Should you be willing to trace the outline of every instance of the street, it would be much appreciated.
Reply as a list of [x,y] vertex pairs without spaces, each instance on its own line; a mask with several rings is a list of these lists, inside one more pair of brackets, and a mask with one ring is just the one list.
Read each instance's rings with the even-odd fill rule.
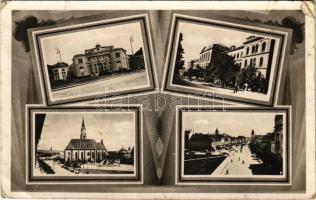
[[73,87],[55,91],[52,92],[52,100],[59,100],[71,98],[75,98],[83,96],[95,95],[97,94],[104,95],[104,92],[110,93],[120,91],[124,91],[134,89],[144,88],[149,86],[149,82],[147,79],[147,71],[143,71],[137,73],[121,76],[114,77],[112,78],[86,84]]
[[251,156],[251,153],[249,148],[248,145],[244,145],[241,152],[240,151],[240,147],[236,147],[235,152],[234,150],[229,153],[229,155],[218,167],[211,175],[253,175],[252,170],[248,167],[252,164],[261,164],[262,162],[261,160]]
[[242,97],[253,98],[259,100],[268,100],[268,95],[262,93],[247,91],[239,91],[236,93],[234,93],[233,89],[230,89],[215,87],[203,85],[207,83],[203,81],[193,80],[191,81],[183,79],[184,80],[181,80],[186,82],[186,86],[205,89],[211,94],[213,92],[225,95]]

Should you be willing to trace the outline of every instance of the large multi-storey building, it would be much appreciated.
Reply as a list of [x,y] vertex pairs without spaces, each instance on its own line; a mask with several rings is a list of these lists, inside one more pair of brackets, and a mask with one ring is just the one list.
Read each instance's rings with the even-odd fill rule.
[[73,69],[75,77],[92,76],[98,76],[98,75],[112,72],[116,72],[122,69],[129,69],[129,63],[128,58],[126,54],[126,50],[122,48],[115,48],[112,46],[102,46],[98,44],[94,48],[86,50],[84,54],[78,54],[73,57]]
[[264,78],[269,77],[270,69],[272,61],[272,57],[274,49],[275,41],[274,39],[267,38],[263,37],[251,36],[246,39],[242,46],[235,48],[234,46],[230,48],[230,50],[226,52],[229,55],[233,57],[236,64],[243,68],[250,66],[251,66],[255,67],[257,75],[259,75]]
[[[211,68],[214,62],[215,64],[217,59],[225,59],[224,55],[226,54],[233,57],[235,64],[241,67],[241,69],[246,67],[251,66],[255,67],[256,71],[256,75],[258,75],[263,78],[269,77],[272,61],[272,57],[274,49],[275,41],[274,39],[263,37],[251,36],[245,39],[247,40],[242,45],[237,47],[232,45],[230,48],[220,44],[215,44],[205,47],[201,50],[199,59],[198,60],[198,65],[203,69]],[[189,65],[191,64],[191,60],[188,64]]]

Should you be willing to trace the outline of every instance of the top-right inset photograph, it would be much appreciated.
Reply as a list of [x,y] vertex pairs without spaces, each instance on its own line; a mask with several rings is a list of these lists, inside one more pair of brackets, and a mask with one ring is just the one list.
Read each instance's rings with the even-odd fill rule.
[[282,74],[288,39],[291,32],[286,29],[278,27],[272,30],[258,24],[258,26],[251,26],[226,21],[203,19],[175,14],[174,16],[168,54],[169,58],[167,62],[163,91],[166,92],[189,94],[201,97],[225,99],[235,101],[252,104],[273,106],[276,99],[279,84]]

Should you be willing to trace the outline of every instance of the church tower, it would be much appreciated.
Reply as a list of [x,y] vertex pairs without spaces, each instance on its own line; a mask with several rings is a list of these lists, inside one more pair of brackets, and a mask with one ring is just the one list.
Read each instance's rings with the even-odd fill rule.
[[81,129],[81,133],[80,138],[81,140],[86,139],[86,130],[84,121],[84,117],[83,117]]

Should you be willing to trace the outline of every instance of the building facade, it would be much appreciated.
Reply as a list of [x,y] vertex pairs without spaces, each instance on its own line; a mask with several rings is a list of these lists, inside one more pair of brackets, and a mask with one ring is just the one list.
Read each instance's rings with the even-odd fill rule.
[[282,146],[283,140],[283,116],[281,115],[276,115],[275,118],[274,135],[274,139],[272,143],[271,144],[271,152],[275,154],[279,154],[281,157],[283,154],[283,144]]
[[259,77],[265,78],[269,76],[272,59],[273,52],[274,50],[275,40],[270,38],[260,37],[255,36],[251,36],[246,39],[242,46],[235,48],[235,46],[232,46],[226,53],[234,58],[235,64],[239,65],[242,69],[246,67],[251,66],[255,67],[256,71],[256,75],[261,76]]
[[234,63],[242,69],[251,66],[255,67],[256,71],[256,75],[265,78],[269,77],[272,60],[273,51],[274,51],[275,40],[270,38],[260,37],[255,36],[251,36],[245,39],[247,40],[242,45],[237,47],[235,46],[227,47],[223,45],[219,44],[214,44],[203,48],[200,53],[200,56],[197,62],[193,60],[188,63],[188,68],[192,67],[191,63],[195,63],[203,69],[208,69],[206,68],[212,67],[212,63],[218,58],[219,54],[223,60],[222,55],[226,54],[234,58]]
[[75,77],[94,76],[105,75],[103,74],[109,73],[116,72],[123,69],[129,69],[129,63],[127,54],[125,49],[121,48],[114,48],[114,46],[102,46],[98,44],[93,48],[85,50],[85,54],[78,54],[73,57],[73,69]]
[[64,156],[65,162],[83,161],[86,162],[100,162],[104,160],[106,158],[107,152],[102,139],[101,139],[100,143],[97,142],[93,139],[87,139],[86,132],[85,124],[83,118],[81,129],[80,139],[71,139],[64,151]]
[[68,76],[69,67],[67,63],[61,62],[59,62],[54,65],[48,65],[49,76],[50,80],[56,80],[54,81],[61,80],[66,80]]

